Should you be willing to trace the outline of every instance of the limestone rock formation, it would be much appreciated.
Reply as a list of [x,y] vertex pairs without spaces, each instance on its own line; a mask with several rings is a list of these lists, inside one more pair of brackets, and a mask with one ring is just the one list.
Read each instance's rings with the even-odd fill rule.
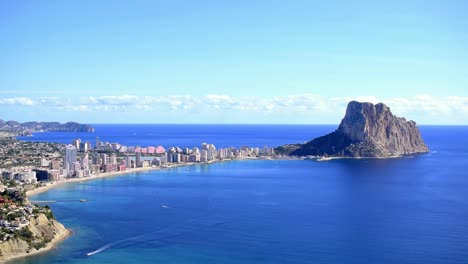
[[428,152],[429,150],[424,142],[414,121],[408,121],[404,118],[397,117],[392,114],[389,107],[382,103],[376,104],[351,101],[348,105],[345,116],[336,131],[303,144],[299,144],[287,145],[277,148],[277,152],[297,156],[305,156],[309,155],[322,156],[355,157],[389,157]]

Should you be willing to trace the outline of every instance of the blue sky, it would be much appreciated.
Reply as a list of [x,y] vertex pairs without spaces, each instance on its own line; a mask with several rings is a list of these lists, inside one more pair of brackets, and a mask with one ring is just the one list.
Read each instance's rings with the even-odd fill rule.
[[349,100],[384,102],[396,113],[423,124],[468,124],[468,16],[468,3],[463,1],[107,1],[0,1],[0,118],[5,120],[74,121],[89,123],[273,123],[338,124]]

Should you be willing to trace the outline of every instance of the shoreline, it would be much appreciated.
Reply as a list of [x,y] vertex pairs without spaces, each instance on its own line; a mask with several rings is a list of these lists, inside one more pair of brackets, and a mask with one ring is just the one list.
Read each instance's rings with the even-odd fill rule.
[[146,167],[144,168],[138,168],[128,169],[124,171],[110,172],[95,174],[92,176],[80,178],[71,178],[60,181],[53,182],[47,183],[47,185],[27,191],[26,196],[28,197],[45,192],[51,189],[62,185],[67,183],[71,183],[82,182],[96,179],[107,178],[117,176],[134,173],[139,172],[143,172],[153,170],[158,170],[162,168],[156,167]]
[[335,160],[345,159],[360,160],[367,160],[365,159],[372,160],[387,159],[391,159],[404,158],[403,154],[399,156],[395,156],[379,157],[351,157],[339,156],[321,157],[314,157],[313,159],[318,162],[328,161]]
[[258,160],[282,160],[286,158],[256,157],[244,157],[246,158],[234,159],[235,160],[230,159],[218,160],[207,162],[200,163],[192,162],[173,164],[171,166],[159,167],[146,167],[127,169],[125,171],[107,172],[96,174],[92,176],[80,178],[70,178],[59,181],[47,183],[47,185],[27,191],[26,196],[28,197],[45,192],[49,190],[60,186],[67,183],[72,183],[88,181],[97,179],[108,178],[127,174],[157,170],[171,169],[174,168],[190,166],[199,165],[208,165],[222,162],[233,161]]
[[[231,160],[233,159],[216,160],[200,163],[191,162],[175,164],[168,166],[157,167],[153,166],[149,167],[136,168],[126,169],[125,171],[107,172],[92,175],[92,176],[80,178],[69,178],[61,181],[48,183],[47,185],[26,192],[27,199],[31,196],[45,192],[68,183],[74,183],[106,178],[121,176],[128,174],[158,170],[178,168],[179,167],[187,167],[197,165],[209,165],[224,162],[235,161],[258,160],[301,160],[308,159],[305,157],[286,157],[247,157]],[[72,235],[72,231],[69,229],[65,229],[65,231],[58,234],[43,248],[33,252],[20,254],[10,258],[1,263],[8,263],[13,260],[24,258],[32,257],[36,255],[48,252],[56,248],[59,244]],[[340,159],[367,159],[362,157],[335,157],[311,157],[310,160],[314,160],[317,162],[328,161]],[[393,156],[389,157],[385,157],[385,159],[392,158],[390,159],[401,158],[404,156]],[[375,157],[370,159],[376,159]]]
[[59,244],[72,235],[72,231],[69,229],[65,229],[65,231],[57,234],[45,247],[39,249],[32,252],[27,253],[23,253],[16,255],[4,260],[5,261],[0,261],[0,263],[9,263],[14,260],[25,258],[33,257],[40,254],[46,253],[56,248]]
[[372,160],[381,159],[395,159],[409,157],[413,157],[413,155],[422,154],[426,153],[416,153],[412,155],[403,155],[383,157],[355,157],[333,156],[326,157],[322,156],[313,156],[309,157],[305,156],[297,157],[290,156],[272,157],[247,157],[236,159],[230,159],[216,160],[200,163],[202,162],[189,162],[156,167],[155,166],[126,169],[125,171],[106,172],[95,174],[91,176],[80,178],[68,178],[61,181],[50,182],[46,185],[26,192],[26,197],[28,197],[45,192],[49,190],[67,183],[72,183],[88,181],[96,179],[108,178],[127,174],[157,170],[169,169],[188,166],[201,165],[208,165],[223,162],[234,161],[257,160],[313,160],[317,162],[322,162],[335,160],[348,159],[357,160],[368,159]]
[[312,157],[311,160],[316,160],[314,161],[320,162],[327,161],[344,159],[359,160],[374,160],[393,159],[408,158],[412,158],[418,155],[423,155],[428,153],[430,152],[425,152],[423,153],[418,153],[406,154],[389,156],[381,157],[352,157],[340,156],[336,156],[322,157],[324,156],[316,157]]
[[[26,192],[26,197],[28,198],[34,195],[49,191],[49,190],[67,183],[74,183],[106,178],[141,172],[153,171],[154,170],[168,169],[198,165],[208,165],[221,162],[234,161],[257,160],[276,160],[279,158],[275,158],[267,157],[269,158],[257,157],[247,157],[234,160],[229,159],[209,161],[210,162],[196,163],[192,162],[176,164],[172,164],[171,166],[159,167],[153,167],[134,168],[123,171],[99,173],[89,177],[77,178],[71,178],[56,182],[51,182],[46,185]],[[72,231],[65,228],[65,231],[58,234],[43,248],[40,249],[33,252],[19,254],[0,262],[1,263],[8,263],[16,259],[32,257],[36,255],[48,252],[56,248],[59,244],[72,235]],[[59,223],[58,220],[54,220]]]
[[[89,177],[77,178],[71,178],[56,182],[51,182],[46,185],[26,192],[27,199],[31,196],[45,192],[68,183],[74,183],[119,176],[123,176],[123,175],[141,172],[146,172],[155,170],[170,169],[181,167],[186,167],[198,165],[208,165],[223,162],[236,161],[259,160],[295,160],[295,159],[280,157],[244,157],[246,158],[234,159],[236,160],[229,159],[217,160],[201,163],[187,162],[189,163],[172,164],[171,166],[134,168],[123,171],[99,173]],[[48,252],[56,248],[59,244],[72,235],[72,231],[65,228],[65,231],[58,234],[43,248],[33,252],[18,254],[0,263],[8,263],[11,261],[22,258],[34,257],[36,255]],[[54,220],[59,223],[58,220]]]

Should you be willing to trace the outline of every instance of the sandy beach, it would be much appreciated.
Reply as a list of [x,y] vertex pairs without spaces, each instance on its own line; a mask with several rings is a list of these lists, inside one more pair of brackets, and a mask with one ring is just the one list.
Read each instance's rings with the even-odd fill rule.
[[[118,176],[128,174],[153,170],[157,170],[166,168],[166,167],[160,168],[161,167],[146,167],[144,168],[138,168],[130,169],[123,171],[96,174],[89,177],[79,178],[74,178],[68,179],[61,181],[48,183],[46,186],[40,187],[26,192],[27,197],[37,194],[45,192],[51,189],[62,185],[66,183],[70,183],[87,181],[97,179]],[[19,254],[3,262],[0,261],[0,263],[6,263],[16,259],[22,258],[29,257],[49,251],[53,249],[72,234],[72,231],[66,228],[65,231],[57,234],[52,241],[49,242],[45,247],[33,252]],[[176,166],[167,167],[168,168],[178,167],[182,165],[193,165],[191,164],[181,164]]]
[[27,197],[34,195],[45,192],[51,189],[62,185],[66,183],[82,182],[97,179],[111,177],[128,174],[153,170],[165,169],[158,167],[145,167],[143,168],[138,168],[128,169],[124,171],[110,172],[101,173],[97,174],[93,174],[92,176],[80,178],[69,178],[62,181],[58,181],[47,183],[47,185],[26,192]]
[[[225,159],[223,160],[216,160],[207,162],[199,163],[188,162],[186,163],[172,164],[166,167],[150,167],[134,168],[128,169],[124,171],[110,172],[106,172],[97,174],[93,174],[92,176],[80,178],[68,178],[62,181],[51,182],[46,185],[26,192],[27,197],[34,195],[45,192],[51,189],[62,185],[63,184],[67,183],[82,182],[97,179],[117,176],[134,173],[154,170],[169,169],[179,167],[198,165],[207,164],[212,164],[220,162],[235,161],[230,159]],[[243,157],[245,158],[236,159],[237,161],[244,160],[267,159],[273,159],[271,158],[247,157]]]
[[[199,164],[211,164],[220,162],[233,161],[230,159],[221,160],[211,161],[204,163],[188,163],[172,164],[171,166],[157,167],[152,167],[134,168],[123,171],[111,172],[95,174],[89,177],[77,178],[72,178],[66,179],[62,181],[53,182],[49,183],[45,186],[40,187],[26,192],[27,197],[48,191],[49,190],[67,183],[72,183],[88,181],[98,179],[118,176],[135,173],[149,171],[154,170],[169,169],[179,167],[191,166]],[[72,234],[71,230],[66,229],[66,231],[61,233],[57,234],[53,240],[47,244],[47,246],[36,251],[17,255],[7,261],[8,262],[14,259],[33,256],[51,250],[57,246],[61,242],[65,239]],[[258,157],[247,157],[236,160],[245,160],[264,159]]]

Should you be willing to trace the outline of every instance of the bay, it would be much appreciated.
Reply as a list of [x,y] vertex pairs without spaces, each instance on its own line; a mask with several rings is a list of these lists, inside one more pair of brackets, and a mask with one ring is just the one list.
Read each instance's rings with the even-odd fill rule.
[[[51,206],[58,220],[75,233],[51,252],[12,263],[465,263],[468,258],[468,197],[466,193],[468,186],[467,162],[468,158],[468,126],[421,126],[422,135],[432,151],[427,154],[395,159],[336,160],[324,162],[302,160],[282,161],[259,160],[226,162],[139,173],[72,184],[67,184],[30,198],[40,200],[57,200]],[[274,127],[257,126],[249,132],[243,132],[246,138],[224,137],[225,133],[215,133],[185,138],[187,145],[196,146],[198,141],[230,145],[250,145],[247,139],[259,139],[260,144],[277,145],[307,140],[328,130],[333,130],[334,126]],[[190,129],[189,125],[182,130],[166,128],[174,133],[160,145],[183,145],[184,136]],[[40,133],[41,137],[56,140],[54,133]],[[78,199],[88,199],[88,203],[78,203]],[[246,131],[245,127],[237,127],[238,131]],[[116,136],[115,141],[125,142]],[[117,132],[108,132],[109,137]],[[133,145],[146,144],[142,141]],[[153,139],[146,142],[157,142]]]

